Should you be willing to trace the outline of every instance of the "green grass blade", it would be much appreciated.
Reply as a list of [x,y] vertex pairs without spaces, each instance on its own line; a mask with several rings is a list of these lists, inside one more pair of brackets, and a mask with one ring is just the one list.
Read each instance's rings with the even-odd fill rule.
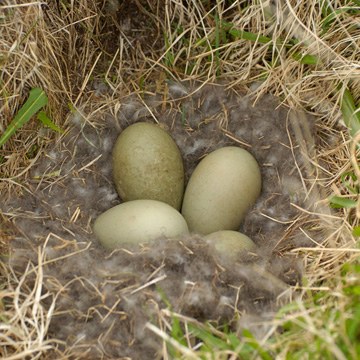
[[[330,13],[331,15],[331,9],[328,1],[327,0],[323,0],[320,2],[320,6],[321,12],[323,16],[323,18],[326,18]],[[330,12],[329,10],[330,8]]]
[[7,128],[3,134],[0,139],[0,146],[4,145],[11,136],[22,126],[28,121],[29,121],[34,114],[40,109],[47,104],[48,100],[47,95],[46,97],[45,92],[38,88],[33,88],[30,92],[29,98],[19,111],[14,119]]
[[220,64],[219,53],[220,37],[220,30],[219,19],[218,14],[216,14],[215,21],[216,26],[215,37],[215,48],[217,49],[215,52],[215,57],[217,68],[216,72],[218,77],[220,76]]
[[341,109],[342,113],[346,126],[350,128],[350,134],[353,138],[354,137],[360,129],[360,113],[354,103],[354,101],[350,91],[347,89],[345,89],[342,100],[341,105]]
[[185,105],[186,104],[182,103],[181,113],[182,117],[182,126],[185,126],[186,112]]
[[321,60],[314,56],[309,54],[304,55],[298,54],[300,53],[295,53],[293,56],[293,58],[297,61],[301,62],[302,64],[309,65],[314,65],[321,64]]
[[[266,44],[274,41],[273,40],[273,39],[269,37],[240,30],[232,29],[229,32],[233,37],[251,41]],[[282,39],[277,39],[276,41],[276,45],[282,45],[286,48],[291,48],[295,43],[295,41],[291,39],[287,39],[286,41]]]
[[249,330],[244,329],[243,332],[244,337],[246,338],[246,342],[255,350],[257,351],[261,358],[261,359],[266,360],[273,360],[273,359],[268,353],[263,350],[262,349],[255,338]]
[[242,345],[242,341],[234,334],[233,333],[229,333],[228,336],[228,340],[233,349],[237,349],[238,348]]
[[248,40],[254,41],[258,41],[260,43],[268,43],[272,41],[272,38],[256,34],[255,34],[245,31],[233,29],[232,28],[229,32],[232,36],[243,39]]
[[357,202],[349,199],[343,198],[336,196],[332,196],[330,199],[330,206],[336,208],[354,208],[357,206]]
[[15,49],[17,50],[30,34],[34,29],[36,26],[38,22],[38,20],[36,20],[36,21],[30,29],[21,40],[18,45]]
[[229,350],[229,346],[226,341],[215,336],[209,331],[202,329],[199,327],[188,324],[189,328],[193,334],[203,342],[205,346],[206,346],[210,349],[215,350],[223,350],[221,351]]
[[0,23],[3,22],[8,19],[12,14],[13,16],[13,14],[17,9],[15,8],[11,10],[8,14],[1,18],[0,19]]
[[40,111],[38,115],[37,114],[37,119],[41,121],[43,124],[43,125],[47,126],[56,131],[62,133],[64,133],[64,130],[61,129],[56,126],[50,119],[46,114],[44,111]]
[[77,113],[75,109],[71,103],[66,104],[68,105],[71,111],[75,116],[76,114]]
[[356,226],[358,227],[354,227],[353,231],[353,235],[356,236],[360,236],[360,226]]
[[355,182],[357,181],[357,176],[352,172],[344,172],[346,173],[342,174],[341,181],[346,188],[350,191],[355,194],[359,194],[359,185],[356,185],[355,188],[349,185],[348,181],[347,183],[347,178],[350,177],[354,183]]
[[170,44],[169,39],[164,31],[164,36],[166,48],[167,50],[165,58],[165,65],[169,67],[171,67],[174,63],[175,58],[173,56],[170,51]]

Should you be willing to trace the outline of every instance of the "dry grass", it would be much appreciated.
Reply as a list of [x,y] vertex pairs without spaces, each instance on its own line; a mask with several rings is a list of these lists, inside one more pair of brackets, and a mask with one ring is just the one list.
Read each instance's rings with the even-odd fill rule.
[[[360,101],[359,11],[345,12],[346,5],[339,1],[302,1],[251,2],[243,1],[167,2],[137,1],[120,5],[115,1],[71,1],[51,2],[7,0],[0,5],[0,132],[4,131],[24,103],[31,89],[37,87],[44,90],[50,101],[45,110],[55,125],[67,131],[70,127],[71,108],[92,117],[108,112],[116,115],[121,109],[121,99],[130,94],[138,96],[144,91],[165,92],[170,83],[192,79],[205,82],[228,81],[229,87],[246,86],[254,90],[259,97],[269,91],[280,98],[285,106],[299,109],[298,113],[291,113],[290,121],[308,159],[305,171],[301,173],[303,183],[309,195],[307,207],[301,211],[311,217],[314,226],[323,233],[323,241],[312,247],[291,250],[302,257],[308,285],[296,289],[300,299],[308,297],[309,291],[323,291],[330,295],[341,293],[340,273],[343,263],[355,261],[358,252],[352,230],[358,223],[358,214],[351,209],[341,209],[336,212],[330,211],[327,198],[330,194],[352,196],[357,202],[357,195],[349,193],[341,181],[342,174],[353,169],[352,161],[356,160],[357,148],[352,146],[348,131],[343,125],[340,109],[345,88],[349,88],[356,104]],[[45,260],[40,248],[36,268],[30,262],[24,274],[17,274],[5,262],[1,264],[0,342],[2,359],[42,358],[71,358],[71,349],[65,354],[56,354],[58,340],[46,337],[56,303],[57,293],[42,293],[42,265]],[[2,147],[0,161],[0,189],[1,199],[21,194],[25,190],[28,173],[51,144],[58,140],[58,135],[32,119]],[[315,151],[300,120],[303,109],[319,117],[319,146]],[[304,317],[308,326],[308,341],[312,341],[321,324],[314,324],[310,309],[302,308],[299,301],[300,310],[274,323],[266,338],[273,334],[276,326],[291,318]],[[1,255],[7,256],[13,234],[11,225],[4,217],[0,224]],[[171,314],[162,311],[159,316],[162,328],[155,330],[166,340],[171,329]],[[177,349],[184,358],[199,358],[188,333],[188,346]],[[279,359],[294,350],[290,339],[281,338],[269,350],[285,345]],[[106,81],[112,91],[99,95],[93,85]],[[335,19],[328,22],[322,13],[325,3]],[[341,351],[332,343],[331,348],[335,358],[342,359]],[[331,343],[333,336],[329,333],[321,334],[323,341]],[[129,30],[129,22],[139,26],[136,33]],[[179,316],[180,321],[186,325],[193,320]],[[324,304],[324,311],[339,302]],[[230,34],[230,28],[240,36],[235,37]],[[230,358],[236,358],[235,353],[229,353]],[[256,35],[252,41],[249,34]]]

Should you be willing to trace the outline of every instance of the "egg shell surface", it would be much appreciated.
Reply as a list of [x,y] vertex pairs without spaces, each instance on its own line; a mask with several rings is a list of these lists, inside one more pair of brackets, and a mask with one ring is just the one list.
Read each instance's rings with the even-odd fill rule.
[[245,251],[249,251],[253,250],[257,247],[251,238],[242,233],[236,231],[230,230],[222,230],[224,231],[219,231],[206,235],[204,238],[208,243],[215,247],[218,252],[232,259],[236,259],[238,255]]
[[136,245],[141,243],[148,242],[160,237],[175,237],[189,233],[187,224],[185,220],[179,212],[169,205],[155,200],[134,200],[116,206],[108,210],[99,216],[95,221],[93,226],[93,230],[96,236],[104,247],[108,249],[114,249],[129,245]]
[[141,122],[129,126],[120,134],[114,146],[112,158],[113,166],[113,177],[116,189],[120,197],[124,202],[139,199],[148,199],[162,201],[174,207],[175,209],[180,210],[184,191],[184,172],[183,163],[180,151],[171,136],[164,130],[157,125],[149,123]]
[[205,235],[220,230],[238,230],[247,211],[255,202],[261,191],[262,183],[260,169],[256,160],[250,153],[243,149],[231,146],[221,148],[214,151],[205,157],[197,166],[191,176],[185,192],[182,209],[182,213],[189,226],[190,231]]

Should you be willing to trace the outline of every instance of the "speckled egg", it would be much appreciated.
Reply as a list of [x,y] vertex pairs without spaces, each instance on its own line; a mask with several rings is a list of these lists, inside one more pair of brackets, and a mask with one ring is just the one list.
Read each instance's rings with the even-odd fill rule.
[[204,158],[198,165],[191,176],[185,192],[182,209],[182,213],[189,226],[190,231],[206,235],[213,232],[221,230],[238,230],[247,211],[255,202],[261,191],[261,187],[262,183],[260,169],[256,160],[250,153],[243,149],[236,147],[224,147],[214,151]]
[[184,191],[184,171],[182,158],[179,149],[170,135],[164,130],[158,126],[150,123],[141,122],[133,124],[124,130],[119,136],[114,146],[112,158],[113,164],[113,175],[115,186],[120,197],[124,201],[128,201],[140,199],[148,199],[162,201],[174,207],[175,209],[180,210]]
[[153,200],[134,200],[116,206],[108,210],[99,216],[94,223],[93,230],[100,243],[107,249],[114,249],[130,245],[136,245],[141,243],[148,242],[160,237],[175,237],[189,233],[186,221],[180,213],[168,204]]
[[242,233],[236,231],[228,230],[222,230],[224,231],[219,231],[209,234],[204,237],[205,240],[216,249],[216,251],[225,256],[234,260],[242,253],[246,251],[250,251],[255,249],[256,247],[255,243],[249,237]]

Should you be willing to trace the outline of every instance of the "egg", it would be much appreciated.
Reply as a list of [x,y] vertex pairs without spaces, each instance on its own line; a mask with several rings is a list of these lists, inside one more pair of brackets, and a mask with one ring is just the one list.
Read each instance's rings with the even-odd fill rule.
[[207,242],[215,248],[217,252],[230,258],[234,260],[242,253],[246,251],[250,251],[256,248],[256,246],[252,239],[242,233],[236,231],[230,230],[222,230],[224,231],[219,231],[206,235],[204,238]]
[[184,196],[182,210],[182,214],[187,222],[189,227],[190,231],[205,235],[220,230],[238,230],[248,210],[255,202],[261,191],[262,182],[260,169],[256,160],[250,153],[243,149],[231,146],[218,149],[209,154],[198,164],[190,178]]
[[160,237],[175,237],[189,233],[187,224],[185,220],[179,212],[169,205],[155,200],[133,200],[116,206],[108,210],[99,216],[95,221],[93,227],[93,231],[100,242],[106,249],[114,249],[129,245],[136,245],[141,243],[148,242]]
[[180,210],[184,191],[184,172],[183,163],[180,151],[171,136],[164,130],[158,126],[150,123],[141,122],[129,126],[120,134],[114,146],[112,158],[113,166],[113,177],[116,189],[120,197],[124,202],[139,199],[148,199],[162,201],[174,207],[175,209]]

